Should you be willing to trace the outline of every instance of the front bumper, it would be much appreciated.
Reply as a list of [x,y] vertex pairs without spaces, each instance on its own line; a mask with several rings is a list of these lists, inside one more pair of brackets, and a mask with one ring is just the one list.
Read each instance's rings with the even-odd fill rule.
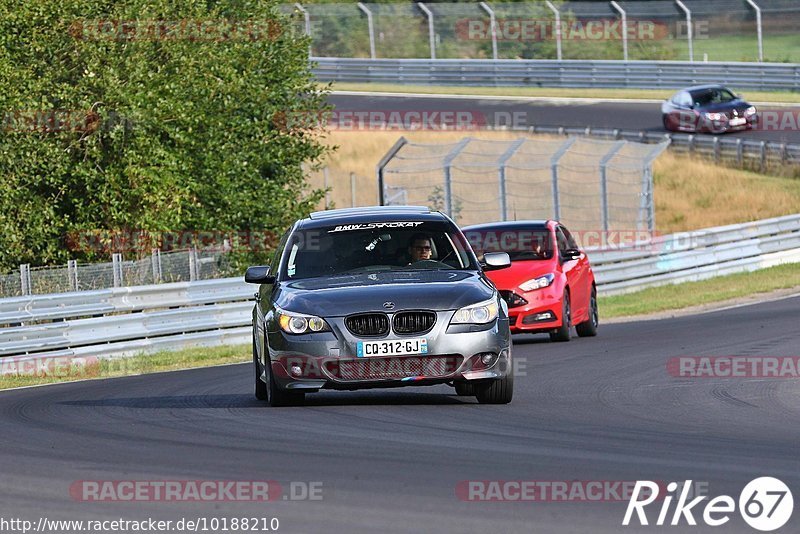
[[509,309],[510,321],[510,329],[512,333],[531,333],[548,332],[558,328],[562,325],[562,292],[555,289],[554,284],[545,288],[520,294],[526,300],[527,304]]
[[[465,380],[500,379],[511,372],[511,346],[508,318],[502,317],[485,326],[461,325],[455,327],[449,326],[453,311],[437,312],[436,323],[431,331],[420,335],[396,335],[392,333],[380,338],[357,338],[344,326],[344,318],[325,318],[331,328],[330,332],[299,335],[291,335],[280,331],[268,333],[270,364],[274,379],[281,388],[292,390],[345,389],[350,390],[367,388],[430,385]],[[357,357],[357,342],[362,341],[420,338],[427,338],[428,353],[424,354],[380,357]],[[495,354],[494,361],[488,366],[479,361],[485,353]]]

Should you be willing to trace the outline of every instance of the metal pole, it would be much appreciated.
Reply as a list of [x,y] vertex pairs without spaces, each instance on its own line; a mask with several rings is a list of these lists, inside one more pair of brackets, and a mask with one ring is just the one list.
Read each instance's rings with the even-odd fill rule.
[[428,22],[429,44],[430,51],[430,55],[431,59],[436,60],[435,31],[433,13],[421,2],[416,3],[423,12],[427,16]]
[[330,192],[329,189],[329,170],[327,166],[323,167],[323,176],[325,196],[325,210],[329,209],[329,196]]
[[504,221],[508,220],[507,194],[506,181],[506,165],[508,161],[525,141],[525,138],[520,138],[512,144],[509,148],[498,160],[499,168],[499,180],[500,208],[501,220]]
[[19,269],[20,273],[21,291],[22,296],[32,295],[30,273],[30,264],[20,264]]
[[122,270],[121,266],[122,258],[122,253],[112,253],[112,263],[113,283],[114,287],[122,287]]
[[68,276],[70,284],[70,288],[74,291],[78,291],[77,260],[69,260],[67,265],[68,269]]
[[189,251],[189,257],[188,255],[189,263],[189,275],[192,282],[197,280],[197,252],[195,248],[191,248]]
[[461,140],[445,157],[443,161],[444,165],[444,182],[445,210],[446,214],[453,219],[452,211],[453,207],[452,196],[452,184],[451,171],[452,163],[458,155],[469,143],[472,139],[468,137]]
[[560,218],[560,204],[558,180],[558,165],[561,158],[568,150],[576,140],[578,138],[572,137],[567,140],[553,155],[551,159],[552,189],[553,198],[554,218],[558,221]]
[[554,13],[555,17],[555,30],[557,53],[557,58],[559,61],[562,60],[562,37],[561,28],[560,13],[558,9],[554,6],[550,0],[546,0],[546,4],[549,9]]
[[370,55],[371,59],[376,59],[375,37],[374,32],[373,18],[371,12],[362,2],[358,2],[358,6],[361,11],[365,13],[367,17],[368,25],[370,48]]
[[303,14],[305,25],[305,33],[309,38],[309,57],[312,57],[312,41],[311,28],[310,15],[308,11],[299,3],[294,3],[295,7]]
[[675,0],[678,7],[682,9],[686,15],[687,33],[687,37],[689,56],[689,61],[692,62],[694,61],[693,48],[693,32],[691,11],[689,9],[681,0]]
[[628,47],[627,24],[627,20],[626,13],[619,4],[615,0],[611,0],[610,4],[621,14],[622,31],[623,53],[623,57],[624,61],[628,61]]
[[355,173],[351,172],[350,174],[351,186],[351,205],[352,207],[356,207],[356,177]]
[[758,61],[763,63],[763,52],[762,29],[762,24],[761,11],[760,7],[756,4],[754,0],[747,0],[748,4],[754,9],[756,13],[757,29],[758,53]]
[[497,45],[497,41],[496,20],[494,11],[484,2],[480,2],[480,7],[489,15],[490,19],[490,24],[492,40],[492,55],[494,60],[498,59]]
[[376,173],[378,181],[378,201],[379,205],[384,205],[385,197],[384,187],[385,188],[384,172],[385,168],[400,150],[404,146],[409,142],[402,135],[398,140],[381,159],[376,167]]
[[153,283],[157,284],[161,282],[161,272],[160,253],[160,249],[152,249],[151,261],[153,276]]
[[612,147],[603,157],[600,162],[601,210],[602,223],[604,232],[608,233],[609,229],[608,191],[607,182],[607,166],[609,162],[625,145],[627,141],[617,141]]

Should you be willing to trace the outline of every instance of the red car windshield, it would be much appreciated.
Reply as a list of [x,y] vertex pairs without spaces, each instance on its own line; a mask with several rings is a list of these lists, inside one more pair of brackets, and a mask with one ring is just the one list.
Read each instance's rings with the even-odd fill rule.
[[508,252],[511,261],[538,260],[548,260],[552,258],[554,249],[551,234],[547,228],[513,227],[499,227],[497,228],[484,228],[472,230],[465,230],[464,234],[478,257],[482,259],[484,254],[488,252]]

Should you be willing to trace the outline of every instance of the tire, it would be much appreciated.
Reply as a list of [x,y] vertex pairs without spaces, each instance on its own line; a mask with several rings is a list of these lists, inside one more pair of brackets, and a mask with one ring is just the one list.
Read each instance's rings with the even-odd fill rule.
[[489,384],[476,385],[475,395],[479,403],[484,404],[507,404],[511,402],[513,395],[514,376],[511,370],[508,375],[501,379],[492,380]]
[[455,391],[457,395],[462,396],[475,396],[474,385],[467,382],[454,382]]
[[268,395],[267,388],[266,384],[261,380],[260,375],[260,364],[258,363],[258,359],[255,341],[255,337],[253,340],[253,360],[255,372],[255,395],[256,399],[263,401],[268,399]]
[[666,114],[662,114],[662,122],[663,128],[667,131],[674,131],[670,127],[668,122],[668,118]]
[[[305,393],[285,390],[277,385],[272,374],[271,368],[268,364],[263,366],[266,374],[266,383],[259,378],[259,364],[256,362],[256,398],[260,400],[266,401],[269,406],[274,407],[303,405],[305,398]],[[258,359],[254,349],[254,359]]]
[[566,290],[562,298],[562,325],[555,331],[549,334],[551,342],[566,342],[570,340],[571,336],[570,332],[571,322],[571,313],[570,294]]
[[597,304],[596,290],[593,286],[590,301],[589,317],[586,321],[576,325],[576,331],[579,337],[592,337],[597,335],[597,330],[599,323],[599,316]]

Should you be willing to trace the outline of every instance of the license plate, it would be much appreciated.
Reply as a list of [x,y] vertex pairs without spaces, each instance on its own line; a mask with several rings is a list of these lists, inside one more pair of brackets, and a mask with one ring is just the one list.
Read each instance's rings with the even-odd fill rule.
[[742,125],[746,123],[746,118],[742,117],[738,117],[736,118],[731,118],[729,122],[730,126],[735,126]]
[[416,339],[396,340],[374,341],[359,341],[357,344],[357,357],[386,356],[392,356],[416,354],[427,354],[428,350],[427,339],[423,338]]

